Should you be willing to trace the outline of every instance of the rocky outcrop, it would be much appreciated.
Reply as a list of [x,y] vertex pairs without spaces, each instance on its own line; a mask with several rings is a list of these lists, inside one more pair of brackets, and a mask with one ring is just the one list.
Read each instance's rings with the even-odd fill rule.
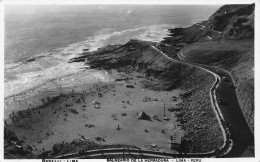
[[169,29],[170,35],[172,37],[167,37],[163,39],[165,40],[161,42],[167,43],[173,45],[177,45],[177,47],[180,43],[184,43],[189,44],[198,41],[202,38],[208,36],[206,35],[210,35],[211,32],[207,30],[203,30],[201,26],[203,24],[205,24],[205,22],[203,22],[199,24],[195,24],[189,27],[185,28],[181,28]]
[[74,59],[70,61],[82,61],[86,59],[88,60],[87,63],[91,68],[114,69],[126,68],[130,70],[131,69],[136,69],[144,74],[148,77],[153,77],[159,80],[154,80],[149,88],[156,90],[170,90],[177,87],[181,84],[183,78],[184,78],[190,74],[193,68],[178,62],[173,63],[173,62],[165,57],[157,50],[153,46],[157,45],[150,42],[141,41],[137,40],[132,40],[124,45],[117,47],[113,48],[113,50],[110,48],[106,50],[106,47],[95,52],[91,54],[78,58]]

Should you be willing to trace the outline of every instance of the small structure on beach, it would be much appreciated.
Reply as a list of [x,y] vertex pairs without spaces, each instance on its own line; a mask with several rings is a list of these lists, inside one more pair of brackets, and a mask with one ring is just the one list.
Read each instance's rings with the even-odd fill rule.
[[171,120],[167,117],[165,116],[164,116],[163,119],[167,121]]
[[182,136],[184,137],[179,138],[175,137],[178,135],[176,134],[173,135],[175,136],[171,136],[171,149],[179,151],[183,153],[185,153],[190,152],[191,146],[191,140],[186,137]]
[[128,84],[128,85],[125,86],[128,88],[135,88],[135,86],[133,85]]
[[75,114],[79,114],[79,112],[75,109],[69,109],[69,111]]
[[150,116],[148,115],[143,111],[138,118],[140,120],[151,120]]
[[99,104],[101,103],[96,100],[94,100],[93,103],[95,105],[101,105]]
[[99,109],[100,107],[100,102],[99,102],[96,100],[93,101],[94,108]]

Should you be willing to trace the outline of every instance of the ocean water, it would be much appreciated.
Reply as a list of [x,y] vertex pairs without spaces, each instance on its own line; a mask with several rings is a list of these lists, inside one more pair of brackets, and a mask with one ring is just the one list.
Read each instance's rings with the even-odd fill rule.
[[209,6],[205,5],[195,6],[178,6],[170,5],[166,6],[134,5],[87,5],[75,6],[58,5],[32,6],[18,6],[6,6],[5,11],[5,46],[4,50],[5,66],[4,94],[5,98],[19,95],[29,90],[47,83],[52,80],[63,78],[77,73],[83,69],[85,63],[67,63],[69,59],[81,54],[83,49],[87,48],[92,51],[108,44],[122,44],[133,38],[138,39],[154,41],[159,41],[168,34],[167,29],[182,26],[188,26],[196,22],[207,20],[209,16],[215,12],[220,6]]

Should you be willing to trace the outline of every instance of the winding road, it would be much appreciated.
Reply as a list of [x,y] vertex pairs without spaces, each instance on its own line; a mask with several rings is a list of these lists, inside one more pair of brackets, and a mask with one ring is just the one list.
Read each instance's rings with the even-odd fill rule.
[[[247,123],[240,108],[236,94],[235,90],[229,87],[229,82],[233,84],[232,78],[229,73],[224,70],[209,66],[186,61],[182,56],[182,51],[180,51],[178,55],[179,59],[174,59],[169,57],[164,53],[154,46],[150,46],[154,49],[161,53],[165,57],[170,60],[176,62],[176,61],[181,62],[184,64],[194,66],[203,70],[207,71],[215,77],[215,81],[210,90],[210,95],[212,107],[214,111],[220,126],[223,136],[224,141],[222,147],[217,150],[209,152],[203,153],[188,153],[184,154],[178,153],[171,153],[145,150],[128,148],[110,148],[106,149],[90,150],[79,153],[74,153],[58,156],[55,158],[60,159],[66,158],[67,159],[74,158],[78,159],[97,158],[117,158],[121,157],[126,158],[170,158],[197,157],[201,158],[206,157],[238,157],[243,156],[243,154],[250,146],[254,145],[254,136]],[[217,101],[220,97],[224,104],[219,105]],[[223,81],[222,78],[226,77],[229,81]],[[231,123],[231,127],[227,126]]]
[[[181,50],[178,54],[178,56],[179,60],[190,64],[195,66],[199,66],[204,69],[212,72],[216,74],[221,79],[220,82],[219,87],[217,88],[215,97],[219,98],[224,103],[219,105],[219,108],[225,120],[225,123],[230,124],[229,130],[231,134],[231,137],[233,141],[233,146],[229,153],[224,157],[235,157],[246,156],[245,151],[251,148],[253,148],[254,144],[254,133],[253,133],[244,117],[243,113],[240,107],[235,89],[235,88],[230,87],[229,84],[235,85],[231,75],[225,70],[207,65],[194,63],[195,62],[190,62],[184,59],[183,57],[183,53]],[[227,77],[226,81],[223,80],[224,77]]]

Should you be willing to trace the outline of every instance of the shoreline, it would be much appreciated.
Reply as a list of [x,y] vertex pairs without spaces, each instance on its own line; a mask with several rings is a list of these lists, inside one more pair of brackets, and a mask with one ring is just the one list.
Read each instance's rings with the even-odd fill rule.
[[[5,97],[13,96],[19,94],[24,93],[19,91],[22,89],[25,91],[32,89],[31,86],[25,89],[24,86],[35,84],[34,88],[46,83],[37,83],[40,80],[46,79],[46,82],[56,78],[60,74],[55,72],[58,70],[61,72],[70,70],[71,67],[67,67],[66,63],[72,58],[77,57],[83,53],[86,48],[91,52],[95,51],[100,48],[104,47],[110,44],[109,40],[111,35],[115,39],[125,39],[123,38],[125,35],[130,38],[122,41],[127,42],[131,37],[127,36],[133,32],[134,32],[134,36],[147,40],[152,39],[146,36],[146,32],[154,32],[159,33],[161,28],[165,30],[164,34],[155,36],[154,39],[159,42],[166,36],[167,36],[167,28],[173,25],[169,24],[158,24],[156,25],[144,26],[136,28],[132,28],[118,31],[111,31],[111,33],[108,33],[92,36],[87,37],[87,40],[82,41],[69,44],[65,46],[54,49],[50,53],[38,54],[34,56],[22,59],[21,62],[11,63],[8,69],[5,68],[5,79],[7,82],[5,82],[5,89],[15,91],[9,94],[9,92],[5,90]],[[72,70],[71,74],[77,73],[81,68],[85,68],[84,65],[72,65],[76,68]],[[112,40],[111,44],[122,44],[122,42],[116,42]],[[66,76],[68,74],[62,74],[60,77]],[[46,74],[51,69],[52,73]],[[51,76],[54,72],[57,75]],[[58,63],[60,67],[55,67]],[[140,29],[142,31],[136,34]],[[40,75],[36,74],[40,72]],[[69,66],[72,64],[68,64]],[[58,68],[62,67],[62,69]],[[10,82],[10,86],[8,82]]]
[[[68,92],[74,89],[74,91],[82,92],[83,91],[78,88],[81,86],[96,83],[100,81],[105,82],[112,81],[112,78],[108,75],[106,71],[102,70],[88,69],[81,71],[74,74],[70,74],[66,76],[59,78],[52,79],[40,85],[24,91],[18,94],[17,94],[10,96],[4,98],[6,107],[13,108],[11,109],[5,109],[4,117],[8,116],[12,111],[17,111],[26,109],[30,106],[30,107],[34,107],[41,106],[42,104],[41,99],[49,96],[51,97],[58,96],[61,92],[61,87],[64,92]],[[25,102],[25,101],[29,101],[32,105],[28,105],[30,104]],[[68,83],[72,81],[74,81],[72,85]],[[21,107],[18,109],[13,107]]]
[[[48,125],[50,125],[50,123],[48,123],[41,121],[46,117],[41,117],[41,114],[45,114],[45,115],[49,122],[52,121],[51,123],[56,123],[61,126],[63,125],[59,119],[55,122],[55,119],[52,119],[53,114],[51,115],[50,113],[49,115],[47,114],[52,112],[51,111],[55,112],[55,116],[59,112],[61,107],[63,108],[60,110],[67,111],[65,112],[60,111],[62,112],[60,113],[66,113],[62,115],[65,115],[66,119],[66,121],[73,120],[77,120],[82,121],[82,119],[86,117],[83,116],[79,118],[83,118],[81,119],[77,119],[74,117],[69,117],[72,115],[69,115],[70,110],[68,109],[73,109],[77,110],[81,115],[82,112],[83,114],[85,110],[90,109],[94,109],[90,107],[94,106],[92,104],[92,103],[94,99],[92,95],[97,96],[97,94],[100,92],[89,92],[92,94],[87,93],[87,92],[84,94],[77,93],[76,91],[72,94],[67,94],[64,96],[57,97],[54,97],[54,100],[58,100],[58,101],[55,101],[54,102],[54,106],[50,106],[53,105],[52,103],[45,105],[38,107],[37,106],[35,110],[32,109],[28,110],[23,110],[22,113],[14,113],[17,118],[19,118],[14,124],[10,124],[11,122],[9,118],[9,121],[5,123],[8,124],[4,127],[7,128],[8,128],[15,132],[17,132],[18,136],[19,139],[23,139],[27,136],[26,140],[24,141],[27,141],[25,144],[37,146],[32,148],[34,149],[33,153],[39,154],[40,153],[44,151],[38,152],[40,150],[44,148],[44,150],[49,150],[53,147],[48,144],[45,143],[45,147],[40,147],[41,143],[37,143],[41,141],[37,141],[31,139],[29,141],[28,143],[28,137],[27,131],[23,132],[26,134],[21,133],[24,129],[29,131],[32,137],[35,136],[40,137],[46,140],[46,137],[41,137],[46,135],[41,135],[46,133],[50,135],[47,135],[48,138],[49,137],[53,138],[56,136],[60,136],[58,132],[58,134],[56,133],[59,129],[55,131],[53,131],[54,135],[52,135],[52,132],[48,132],[42,133],[44,132],[39,132],[38,135],[34,131],[30,131],[31,130],[37,130],[37,128],[33,126],[30,128],[26,126],[27,127],[23,128],[22,129],[23,125],[32,125],[28,123],[29,124],[24,124],[28,122],[25,121],[31,121],[30,117],[27,119],[23,117],[29,114],[27,113],[30,112],[31,112],[32,116],[39,116],[35,118],[37,119],[32,119],[33,121],[37,123],[35,120],[40,120],[39,123],[41,123],[40,125],[44,126],[44,129],[42,130],[46,129],[48,130],[53,128],[56,129],[55,126],[48,128]],[[157,114],[158,112],[162,113],[163,108],[163,104],[159,104],[160,102],[161,101],[157,101],[153,104],[149,106],[145,105],[147,106],[143,105],[148,103],[143,101],[144,100],[139,101],[141,96],[140,96],[142,94],[153,95],[149,97],[152,97],[157,94],[154,94],[155,91],[149,90],[142,90],[144,89],[140,87],[138,91],[134,90],[133,91],[132,93],[136,94],[136,93],[140,95],[135,95],[133,96],[138,96],[139,99],[134,99],[133,102],[139,102],[131,106],[131,104],[133,104],[131,100],[129,104],[127,103],[125,104],[130,106],[130,107],[134,106],[136,110],[127,110],[131,112],[130,114],[127,113],[126,117],[122,116],[121,115],[116,113],[118,118],[122,118],[123,119],[119,119],[119,121],[121,120],[130,122],[129,124],[131,125],[131,120],[134,120],[133,125],[131,126],[127,126],[127,131],[126,129],[128,135],[130,133],[129,137],[131,137],[130,129],[136,128],[135,123],[139,123],[141,121],[137,120],[136,112],[137,110],[140,114],[142,110],[149,114],[151,117],[152,119],[153,115],[151,114],[155,113]],[[146,148],[149,149],[154,149],[149,145],[154,142],[151,141],[151,143],[148,142],[149,140],[145,144],[143,140],[139,141],[137,140],[143,135],[133,135],[133,137],[126,140],[126,141],[121,139],[125,137],[125,135],[123,135],[123,136],[115,138],[110,139],[110,140],[105,138],[107,137],[100,137],[103,138],[107,141],[106,142],[102,142],[102,144],[109,144],[107,145],[114,144],[122,144],[131,145],[133,141],[136,141],[136,144],[132,146],[138,146],[142,148],[148,147]],[[168,116],[172,119],[168,122],[169,121],[164,121],[160,115],[159,116],[160,120],[157,124],[153,122],[152,123],[150,126],[151,122],[145,122],[145,124],[138,129],[141,129],[138,134],[151,134],[150,130],[151,131],[152,131],[161,127],[163,126],[155,126],[158,124],[162,124],[166,122],[167,123],[172,123],[172,122],[177,119],[173,116]],[[169,139],[170,138],[169,135],[165,136],[164,134],[166,133],[167,134],[169,133],[173,135],[172,132],[170,133],[168,129],[172,129],[172,125],[171,127],[169,124],[166,125],[165,133],[161,133],[161,130],[157,130],[159,134],[155,136],[161,136],[163,137],[157,139],[159,140],[163,140],[166,142],[160,141],[162,142],[158,142],[156,149],[160,149],[167,151],[172,151],[166,148],[169,148],[169,143],[167,142]],[[101,83],[94,83],[94,87],[96,85],[103,85],[101,84],[108,85],[113,85],[117,87],[121,90],[123,89],[127,89],[129,92],[128,88],[122,87],[122,85],[125,85],[129,83],[130,82],[132,82],[138,86],[133,89],[137,89],[140,85],[140,83],[138,83],[137,79],[140,78],[140,74],[133,74],[134,76],[135,77],[135,75],[139,78],[134,79],[134,83],[133,80],[133,79],[122,81],[111,82]],[[84,106],[86,107],[79,107],[78,108],[77,103],[71,104],[73,103],[68,103],[68,105],[72,104],[72,108],[71,106],[66,107],[66,103],[65,105],[61,103],[67,102],[65,101],[67,99],[58,99],[61,98],[66,98],[66,95],[67,96],[73,100],[74,97],[71,98],[71,96],[85,96],[84,100],[88,100],[87,105]],[[59,143],[63,141],[67,142],[71,142],[73,138],[74,139],[80,138],[80,136],[76,135],[73,133],[68,133],[68,130],[71,128],[66,127],[68,128],[63,128],[64,131],[65,129],[67,133],[63,133],[61,134],[66,134],[73,137],[68,138],[66,135],[66,138],[61,138],[64,140],[56,140],[56,142],[52,141],[52,142],[57,143]],[[94,137],[96,135],[100,134],[100,133],[105,131],[104,127],[102,126],[103,128],[98,128],[99,126],[95,124],[94,130],[95,129],[101,129],[102,131],[98,133],[93,133],[95,134],[91,135],[90,136],[91,141],[96,141]],[[170,99],[168,95],[172,93],[174,94],[178,91],[170,92],[163,91],[156,95],[162,94],[167,95],[164,97],[168,98],[168,99],[170,103]],[[156,110],[146,109],[149,108],[151,106],[157,106],[161,107],[159,111],[155,109]],[[115,75],[116,76],[118,75],[120,76],[121,74],[114,71],[109,75],[113,76],[114,75],[114,79],[116,79]],[[112,94],[114,93],[113,91],[109,90],[103,90],[106,91],[105,93]],[[55,102],[59,102],[57,103],[64,105],[62,107],[55,105],[55,103]],[[93,89],[93,84],[91,84],[90,83],[88,88],[85,87],[86,89],[91,88]],[[148,133],[144,132],[145,133],[141,132],[145,130],[145,128],[146,126],[149,132]],[[82,129],[77,129],[72,132],[78,132],[82,131]],[[119,125],[124,129],[124,127],[125,123],[124,122]],[[120,98],[120,100],[117,99],[118,101],[115,100],[114,102],[122,103]],[[103,98],[106,100],[107,97],[103,93]],[[173,128],[177,128],[178,127],[175,123]],[[108,118],[107,120],[109,121],[110,116],[108,116],[104,118]],[[154,135],[149,138],[155,139]],[[115,130],[116,132],[116,125],[113,126]],[[126,74],[122,73],[122,74],[124,78]],[[141,107],[139,106],[144,107],[141,109],[137,107]],[[109,98],[111,98],[111,95],[107,98],[110,100]],[[97,122],[99,121],[93,120],[93,122]],[[94,97],[99,99],[101,97]],[[132,141],[129,143],[127,143],[127,141]],[[123,96],[123,101],[125,101],[124,97]],[[119,95],[118,94],[120,91],[115,94]],[[20,131],[14,131],[18,129]],[[44,140],[43,139],[42,141],[44,144]],[[120,109],[122,109],[121,104],[120,108],[121,107]],[[89,116],[88,118],[91,120],[91,119]],[[177,131],[182,131],[178,128],[179,130]],[[180,135],[178,138],[179,138],[182,136]],[[35,149],[39,150],[37,152]],[[93,99],[88,99],[88,98],[92,98]],[[117,73],[117,74],[113,74],[113,73]],[[48,107],[53,107],[51,108],[51,109]],[[93,111],[95,110],[91,110],[89,111]],[[40,110],[40,114],[38,113]],[[115,111],[114,109],[112,112]],[[59,100],[63,100],[61,101],[59,101]],[[103,103],[100,104],[103,105]],[[52,109],[54,107],[56,108]],[[68,116],[66,116],[67,113]],[[124,119],[124,118],[126,118],[128,119]],[[142,120],[141,123],[143,123]],[[90,130],[92,129],[90,128],[89,128]],[[111,128],[108,129],[111,130]],[[108,132],[107,132],[108,134],[110,133]],[[84,111],[82,110],[85,109]],[[84,129],[84,124],[83,127]],[[151,130],[148,129],[153,129]],[[46,112],[45,110],[46,108]]]

